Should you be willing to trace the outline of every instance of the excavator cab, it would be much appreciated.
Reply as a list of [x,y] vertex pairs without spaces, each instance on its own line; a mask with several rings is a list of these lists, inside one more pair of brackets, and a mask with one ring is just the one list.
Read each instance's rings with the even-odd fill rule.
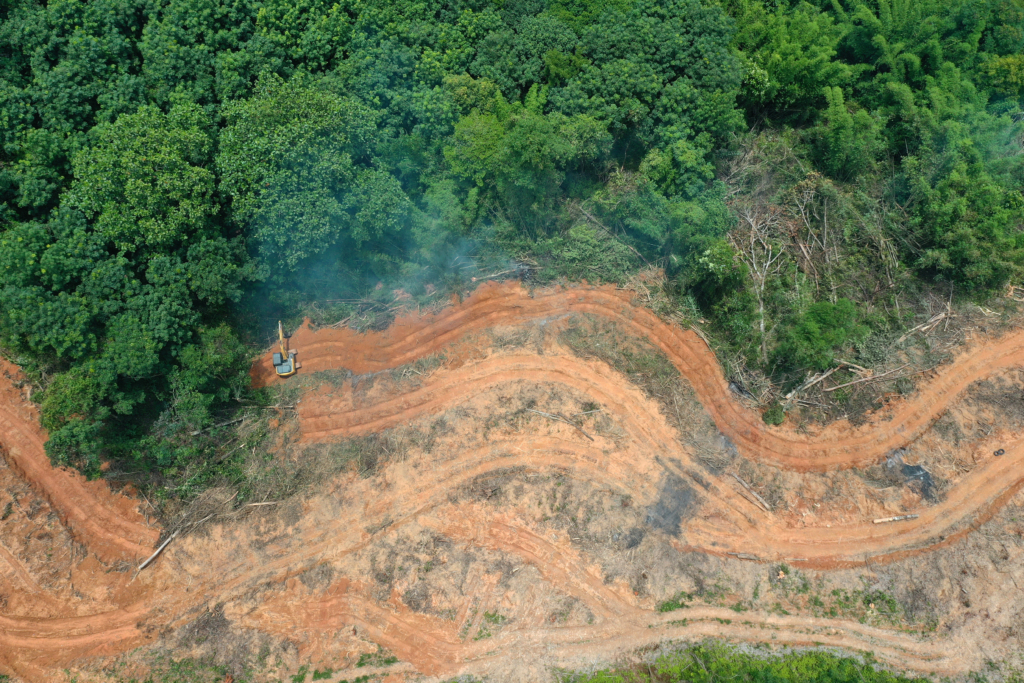
[[287,342],[283,332],[283,327],[281,321],[279,321],[279,335],[280,351],[273,352],[273,362],[276,372],[279,377],[288,377],[295,374],[299,366],[295,358],[297,351],[287,349]]

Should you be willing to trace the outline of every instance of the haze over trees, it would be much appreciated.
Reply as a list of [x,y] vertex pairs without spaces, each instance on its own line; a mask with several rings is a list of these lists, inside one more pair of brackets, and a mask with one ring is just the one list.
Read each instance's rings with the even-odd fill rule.
[[94,470],[103,456],[166,472],[201,455],[186,436],[220,420],[249,396],[246,374],[252,347],[280,317],[296,319],[317,301],[370,298],[400,287],[415,297],[465,285],[474,272],[528,262],[533,277],[623,281],[648,263],[665,267],[673,305],[698,318],[744,363],[781,385],[832,365],[836,351],[907,323],[894,297],[938,284],[981,299],[1018,280],[1024,266],[1024,1],[1020,0],[504,0],[262,0],[0,0],[0,344],[47,383],[41,402],[51,458]]

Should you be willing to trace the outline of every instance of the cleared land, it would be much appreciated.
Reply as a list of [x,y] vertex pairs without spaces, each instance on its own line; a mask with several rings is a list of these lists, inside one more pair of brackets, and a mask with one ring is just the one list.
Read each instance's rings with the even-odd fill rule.
[[[858,427],[842,421],[819,427],[768,426],[732,392],[713,354],[696,334],[663,322],[621,290],[588,287],[532,293],[507,284],[484,286],[463,303],[429,316],[399,320],[384,333],[302,329],[293,337],[307,385],[294,417],[279,424],[282,445],[335,444],[377,433],[389,438],[377,463],[332,476],[307,494],[234,514],[172,543],[155,565],[136,575],[133,567],[155,548],[161,530],[145,522],[144,504],[49,466],[35,413],[13,384],[14,368],[3,387],[2,442],[10,469],[1,470],[11,502],[2,539],[27,539],[0,549],[0,590],[8,597],[0,632],[0,665],[29,680],[52,680],[64,666],[101,680],[96,663],[139,646],[223,657],[231,663],[266,649],[284,670],[306,662],[340,669],[331,679],[377,670],[354,665],[381,646],[401,661],[380,670],[407,677],[493,674],[497,680],[537,680],[551,665],[584,666],[648,644],[707,636],[795,645],[823,644],[868,652],[902,669],[961,674],[1024,643],[1024,616],[1014,604],[1024,535],[1016,517],[1024,484],[1024,446],[1009,428],[946,439],[951,419],[961,435],[988,414],[978,402],[983,382],[1000,380],[996,398],[1019,394],[1024,332],[980,343],[937,371],[908,398],[891,402]],[[897,448],[937,473],[933,453],[947,453],[963,465],[944,477],[937,495],[897,480],[872,484]],[[636,378],[665,376],[666,367],[678,373],[668,400]],[[252,369],[255,383],[276,382],[267,356]],[[874,518],[907,514],[918,517],[892,524],[873,524]],[[740,477],[768,501],[766,509],[736,478]],[[618,368],[601,344],[630,361]],[[31,539],[53,549],[44,559]]]

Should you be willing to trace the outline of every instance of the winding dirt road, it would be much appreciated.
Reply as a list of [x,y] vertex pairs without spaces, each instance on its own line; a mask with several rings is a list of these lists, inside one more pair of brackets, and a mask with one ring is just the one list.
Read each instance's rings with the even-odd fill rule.
[[[257,546],[215,527],[209,536],[175,546],[132,584],[124,574],[110,580],[117,585],[86,614],[56,617],[0,616],[0,669],[33,680],[49,680],[46,673],[74,662],[122,652],[154,639],[159,631],[187,622],[202,606],[241,600],[258,586],[281,585],[278,595],[238,616],[238,622],[290,641],[299,637],[314,654],[329,633],[354,625],[422,673],[439,676],[484,671],[510,656],[567,661],[587,656],[606,661],[613,653],[669,639],[708,636],[799,645],[819,643],[873,653],[902,668],[946,674],[962,672],[971,647],[836,619],[746,613],[741,624],[724,608],[694,606],[681,615],[662,615],[622,586],[607,583],[586,555],[536,533],[528,520],[451,500],[452,492],[482,476],[512,468],[520,472],[565,472],[652,506],[659,498],[658,484],[668,473],[692,484],[708,513],[684,520],[676,547],[724,556],[734,552],[755,553],[761,560],[802,557],[806,566],[827,569],[890,561],[953,543],[979,527],[1024,486],[1024,443],[1013,443],[1003,457],[986,459],[952,488],[941,503],[921,510],[917,519],[894,527],[855,522],[839,528],[790,528],[773,515],[763,515],[725,481],[695,473],[695,461],[653,401],[607,365],[566,355],[519,354],[497,355],[431,374],[418,389],[367,403],[355,397],[350,386],[329,395],[322,391],[305,396],[298,414],[302,439],[314,442],[379,431],[454,408],[478,395],[500,395],[508,386],[558,385],[599,402],[621,430],[587,439],[567,425],[550,424],[430,463],[421,469],[387,470],[385,488],[374,478],[345,481],[346,504],[326,498],[304,508],[307,517],[261,534],[275,540]],[[426,318],[399,320],[385,333],[362,335],[346,330],[298,331],[292,338],[306,373],[344,367],[360,375],[397,367],[433,353],[476,331],[583,313],[605,318],[658,346],[688,380],[720,431],[746,456],[799,472],[867,465],[920,436],[971,383],[1003,368],[1024,365],[1024,333],[1018,332],[964,354],[936,375],[909,400],[889,406],[860,428],[841,421],[809,435],[764,425],[759,415],[736,401],[712,353],[695,333],[678,329],[630,302],[630,293],[607,288],[582,288],[530,294],[518,285],[485,285],[463,303]],[[484,642],[467,641],[455,622],[412,611],[395,598],[382,603],[367,586],[343,577],[315,590],[294,578],[309,568],[350,558],[406,527],[425,528],[461,544],[506,553],[535,568],[542,580],[587,606],[597,619],[593,626],[556,627],[528,619]],[[0,440],[8,463],[45,498],[84,546],[107,565],[148,555],[160,532],[146,524],[134,501],[47,463],[37,415],[11,382],[0,382]],[[36,581],[7,549],[14,579],[3,590],[24,590]],[[276,381],[268,355],[252,368],[256,384]],[[17,369],[4,365],[9,380]]]
[[[767,426],[758,414],[737,401],[713,353],[697,334],[662,321],[650,310],[631,304],[632,293],[608,287],[560,289],[532,294],[518,283],[483,285],[461,305],[453,306],[432,317],[399,319],[383,333],[360,334],[348,329],[322,329],[315,332],[304,325],[291,337],[291,345],[299,351],[304,372],[344,368],[358,375],[394,368],[435,352],[471,333],[499,325],[514,325],[582,312],[612,321],[658,347],[690,383],[718,427],[748,458],[766,461],[794,471],[821,471],[872,464],[889,452],[912,441],[931,425],[970,384],[999,370],[1024,364],[1024,331],[1018,331],[992,343],[968,350],[938,373],[909,400],[897,402],[875,413],[869,422],[857,428],[843,419],[809,434],[798,434],[789,428]],[[278,381],[268,353],[252,370],[253,381],[260,385]]]
[[[587,467],[581,459],[601,451],[618,451],[620,460],[635,468],[646,461],[652,477],[662,467],[698,484],[715,504],[728,515],[729,526],[693,525],[687,535],[687,549],[723,555],[732,552],[753,553],[764,559],[804,558],[808,567],[825,568],[848,567],[896,559],[956,541],[988,520],[993,512],[1024,487],[1024,442],[1015,443],[1001,458],[988,458],[955,486],[940,504],[921,510],[919,517],[896,526],[865,523],[835,528],[790,529],[772,520],[755,526],[744,513],[750,506],[733,488],[715,480],[672,465],[671,461],[693,463],[693,458],[677,443],[674,432],[651,402],[606,364],[547,354],[543,356],[497,356],[452,371],[436,373],[419,389],[364,407],[354,407],[352,391],[333,391],[330,397],[314,394],[299,405],[300,427],[304,440],[316,441],[375,432],[408,423],[420,417],[448,409],[491,388],[514,382],[557,384],[573,388],[602,405],[637,443],[627,448],[604,438],[592,445],[576,434],[577,467]],[[518,459],[512,456],[505,467],[517,464]],[[652,454],[663,456],[655,465]],[[523,445],[511,443],[504,446],[510,449]],[[592,469],[587,476],[600,474]]]
[[159,529],[150,526],[138,510],[139,502],[112,492],[104,482],[88,482],[81,474],[65,468],[54,468],[45,453],[44,446],[47,436],[39,424],[38,413],[14,385],[14,380],[20,376],[20,369],[0,358],[0,370],[8,380],[0,382],[0,443],[8,464],[36,489],[58,512],[76,537],[94,553],[106,561],[131,560],[145,557],[150,553],[160,533]]

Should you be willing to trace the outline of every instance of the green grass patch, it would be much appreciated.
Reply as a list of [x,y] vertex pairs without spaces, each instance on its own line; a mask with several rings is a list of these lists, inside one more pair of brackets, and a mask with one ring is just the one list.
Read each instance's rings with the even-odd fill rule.
[[[203,658],[199,659],[187,658],[177,659],[170,657],[159,656],[153,662],[148,675],[143,678],[117,678],[122,683],[222,683],[230,672],[227,667],[214,664],[212,659]],[[235,674],[234,679],[235,683],[247,683],[250,679],[246,674],[240,675]],[[4,683],[9,679],[2,677],[0,683]]]
[[483,622],[473,640],[477,641],[491,637],[494,635],[490,627],[499,627],[507,621],[507,617],[495,612],[485,612],[483,616]]
[[855,683],[925,683],[925,678],[910,678],[877,668],[869,654],[864,660],[816,651],[752,654],[731,646],[707,641],[659,656],[653,661],[589,673],[563,672],[559,674],[559,683],[721,683],[729,682],[800,683]]
[[363,653],[357,662],[356,668],[369,667],[385,667],[396,663],[400,660],[387,650],[378,648],[377,652],[371,653]]
[[695,599],[693,595],[684,591],[672,598],[661,603],[658,607],[658,611],[664,613],[686,608],[689,606],[689,602]]

